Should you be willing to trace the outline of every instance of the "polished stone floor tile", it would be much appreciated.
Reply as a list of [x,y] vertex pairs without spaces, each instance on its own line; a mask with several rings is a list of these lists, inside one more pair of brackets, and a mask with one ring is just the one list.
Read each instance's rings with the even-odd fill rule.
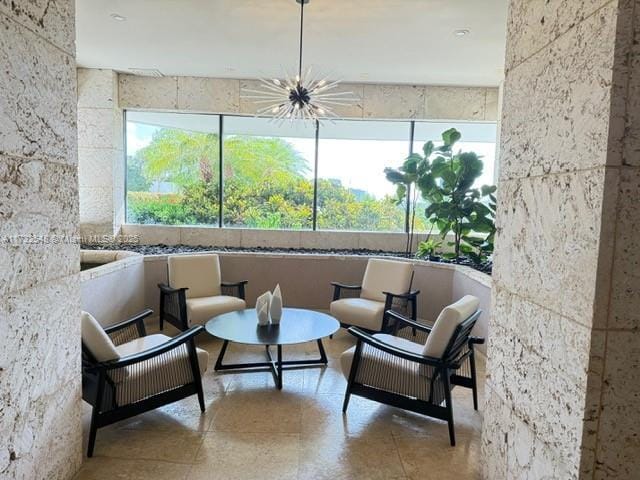
[[209,395],[205,393],[205,412],[201,412],[198,400],[196,396],[192,396],[182,400],[122,421],[114,425],[118,428],[156,430],[172,431],[188,429],[201,432],[209,430],[210,425],[214,417],[222,398],[220,395]]
[[161,430],[131,429],[119,428],[116,424],[99,430],[97,436],[94,454],[95,457],[104,457],[128,459],[153,460],[188,464],[193,462],[202,442],[203,434],[189,429],[185,429],[169,431]]
[[302,433],[316,436],[321,435],[371,436],[387,436],[392,433],[391,424],[381,419],[387,407],[355,396],[351,398],[349,408],[346,414],[342,415],[342,407],[344,398],[343,394],[321,394],[305,398],[302,413]]
[[85,459],[82,468],[74,480],[187,480],[191,465],[187,464],[181,464],[152,460],[126,459],[102,457],[96,457],[89,459]]
[[385,436],[365,436],[353,437],[341,435],[303,435],[301,443],[299,479],[325,480],[396,480],[406,478],[402,463],[395,446],[394,440],[390,434]]
[[298,463],[300,444],[299,434],[265,433],[210,432],[205,437],[194,464],[187,478],[194,480],[222,479],[227,480],[293,480],[298,478]]
[[215,431],[221,431],[243,433],[301,433],[302,397],[299,393],[273,390],[270,386],[268,390],[258,389],[246,391],[232,391],[227,393],[220,403],[217,413],[211,425],[211,429]]
[[413,480],[421,480],[429,478],[441,480],[480,479],[481,460],[479,436],[474,437],[457,433],[457,446],[451,447],[448,442],[444,443],[439,438],[394,437],[395,442],[407,477]]
[[311,395],[324,394],[344,394],[346,389],[347,383],[339,367],[336,363],[331,362],[327,367],[319,369],[304,369],[304,388],[306,393]]
[[[341,330],[331,339],[324,340],[329,366],[309,369],[284,370],[284,390],[276,390],[271,372],[214,372],[214,365],[223,342],[203,333],[198,339],[198,347],[207,349],[210,355],[207,372],[202,376],[207,410],[202,414],[195,396],[99,430],[94,458],[86,460],[76,480],[122,479],[126,480],[241,479],[352,480],[449,479],[464,480],[477,478],[480,467],[479,450],[482,412],[474,411],[470,389],[455,388],[453,394],[458,446],[450,447],[446,422],[434,419],[352,396],[347,413],[343,416],[342,407],[346,383],[339,366],[339,356],[356,342],[346,330]],[[262,347],[231,345],[225,362],[264,361],[265,353]],[[317,344],[313,342],[284,348],[284,359],[317,358]],[[484,358],[478,357],[479,401],[482,408],[484,389]],[[84,407],[83,418],[86,439],[91,409]]]

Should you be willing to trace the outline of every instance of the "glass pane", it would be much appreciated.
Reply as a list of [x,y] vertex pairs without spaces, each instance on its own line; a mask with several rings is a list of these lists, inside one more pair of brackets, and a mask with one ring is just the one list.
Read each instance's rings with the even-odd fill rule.
[[215,115],[204,115],[127,111],[126,118],[127,173],[126,177],[127,199],[127,222],[146,224],[194,225],[210,225],[217,226],[219,210],[219,117]]
[[384,167],[400,167],[409,152],[410,122],[358,121],[340,121],[321,125],[320,132],[318,170],[318,210],[317,215],[318,229],[333,230],[376,231],[405,231],[405,206],[395,204],[395,187],[385,179]]
[[279,124],[265,118],[224,116],[223,189],[224,226],[266,229],[312,229],[314,163],[315,155],[315,129],[312,124],[286,122]]
[[[487,123],[415,122],[413,152],[422,153],[423,145],[428,141],[433,141],[436,146],[442,144],[442,132],[450,128],[456,128],[461,134],[461,139],[456,143],[455,150],[476,152],[484,163],[482,175],[474,182],[474,187],[478,188],[484,185],[491,185],[495,184],[494,177],[496,147],[497,127],[496,123]],[[429,230],[422,214],[427,205],[425,201],[418,201],[415,230],[421,232]]]

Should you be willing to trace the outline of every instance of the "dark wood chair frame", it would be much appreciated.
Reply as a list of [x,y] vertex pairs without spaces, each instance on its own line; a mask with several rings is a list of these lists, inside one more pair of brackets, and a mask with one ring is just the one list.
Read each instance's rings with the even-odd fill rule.
[[[478,410],[477,385],[474,350],[475,345],[485,343],[483,338],[469,336],[482,311],[478,309],[474,314],[457,326],[442,358],[435,358],[416,354],[396,347],[386,343],[357,327],[351,327],[347,330],[357,338],[357,342],[344,399],[343,413],[347,412],[350,396],[353,394],[379,402],[439,419],[447,421],[451,446],[455,446],[455,434],[451,391],[456,385],[472,389],[474,409]],[[356,378],[364,344],[393,356],[433,368],[434,374],[430,380],[430,400],[426,401],[395,392],[388,391],[357,383]],[[413,331],[429,334],[433,328],[413,321],[395,312],[389,311],[388,315],[396,321],[394,330],[396,334],[400,328],[409,328]],[[444,405],[433,403],[433,393],[436,382],[441,382],[444,392]],[[460,371],[465,362],[469,362],[469,375],[463,375]]]
[[[195,326],[162,344],[144,351],[115,360],[98,363],[89,350],[82,343],[82,398],[92,406],[91,420],[88,443],[87,456],[92,457],[94,450],[97,429],[177,401],[195,394],[198,398],[201,411],[205,411],[204,396],[199,365],[194,338],[205,329],[201,326]],[[117,402],[115,393],[116,386],[111,374],[116,370],[151,360],[182,346],[186,345],[190,367],[194,381],[135,402],[120,406]],[[137,338],[146,336],[144,320],[154,312],[148,309],[127,320],[104,329],[117,346]]]
[[[160,290],[159,327],[162,332],[165,321],[182,331],[189,329],[186,300],[186,292],[189,288],[173,288],[166,284],[161,283],[157,284]],[[220,286],[224,289],[230,289],[236,291],[228,292],[245,301],[245,291],[248,280],[243,280],[238,282],[222,282]]]
[[[411,320],[417,321],[417,297],[420,291],[410,289],[409,292],[402,294],[396,294],[385,291],[381,292],[385,295],[385,304],[381,328],[379,332],[360,327],[361,330],[372,333],[378,333],[382,332],[387,333],[393,330],[393,324],[389,321],[394,318],[388,314],[393,310],[393,305],[395,300],[406,300],[411,309]],[[354,291],[362,291],[362,285],[349,285],[338,282],[330,282],[334,288],[333,301],[341,299],[342,295],[342,290]],[[340,322],[341,327],[348,328],[353,326]],[[413,275],[411,281],[413,281]]]

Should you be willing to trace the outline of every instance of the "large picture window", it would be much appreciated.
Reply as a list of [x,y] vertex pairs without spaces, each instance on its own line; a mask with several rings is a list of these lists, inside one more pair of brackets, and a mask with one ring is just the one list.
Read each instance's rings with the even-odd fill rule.
[[[438,143],[444,130],[453,127],[463,133],[457,149],[474,151],[483,157],[484,171],[477,184],[494,184],[496,124],[490,123],[463,123],[415,121],[340,120],[316,126],[307,123],[275,122],[265,118],[243,116],[126,111],[126,222],[141,224],[194,225],[266,229],[369,231],[402,232],[407,226],[406,202],[397,203],[395,187],[385,179],[384,167],[398,168],[411,151],[420,152],[428,139]],[[423,231],[429,228],[419,214],[416,218],[416,231]]]
[[276,229],[312,229],[315,150],[315,128],[310,124],[285,122],[281,126],[265,118],[228,116],[224,118],[223,163],[223,225],[233,227]]
[[[478,188],[484,185],[491,185],[495,184],[494,175],[497,131],[495,123],[481,123],[427,122],[415,121],[414,126],[412,152],[423,153],[423,145],[430,140],[436,145],[442,145],[442,132],[453,127],[461,133],[461,140],[456,143],[455,151],[472,151],[478,154],[483,162],[483,173],[475,182],[474,187]],[[427,223],[423,215],[417,214],[415,221],[415,232],[422,232],[434,231],[433,226]],[[423,200],[419,198],[416,211],[422,213],[428,204]]]
[[337,121],[332,124],[324,125],[320,131],[318,166],[318,186],[317,229],[367,231],[403,231],[405,227],[405,218],[404,207],[395,203],[395,187],[385,179],[384,167],[398,167],[409,153],[410,122],[352,121]]
[[126,112],[126,150],[127,154],[126,185],[127,223],[182,225],[218,225],[219,211],[219,117],[215,115],[203,115],[145,112]]

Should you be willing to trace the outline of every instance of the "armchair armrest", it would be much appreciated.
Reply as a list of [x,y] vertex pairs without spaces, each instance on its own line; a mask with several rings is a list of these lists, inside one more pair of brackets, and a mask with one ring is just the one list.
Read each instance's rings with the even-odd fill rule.
[[406,317],[399,313],[389,309],[386,313],[387,316],[395,320],[395,325],[393,333],[396,334],[400,327],[410,327],[418,331],[424,332],[428,334],[432,332],[432,327],[414,321]]
[[143,320],[153,314],[153,310],[149,309],[145,309],[132,317],[117,324],[104,328],[105,333],[109,334],[114,333],[125,328],[135,324],[138,328],[139,332],[141,330],[140,336],[144,336],[144,325]]
[[105,332],[111,339],[116,346],[147,335],[144,323],[144,319],[153,313],[152,309],[146,309],[129,319],[104,329]]
[[421,364],[439,368],[449,367],[450,366],[441,359],[420,355],[414,353],[391,345],[375,337],[356,327],[351,327],[347,330],[360,341],[386,353],[401,358]]
[[349,285],[338,282],[333,281],[329,283],[334,286],[334,290],[333,301],[340,300],[341,290],[348,290],[355,291],[363,289],[361,285]]
[[197,335],[204,331],[203,325],[197,325],[191,327],[187,330],[172,338],[166,342],[144,351],[123,357],[117,360],[103,362],[95,364],[92,368],[98,370],[110,370],[122,368],[131,365],[142,362],[161,355],[180,346],[185,343],[191,340]]
[[418,290],[414,290],[404,294],[398,294],[385,291],[381,292],[388,297],[404,299],[408,300],[416,297],[421,292]]
[[238,298],[245,300],[245,287],[247,283],[248,285],[248,280],[240,280],[242,281],[234,282],[221,282],[221,287],[237,288],[238,290]]
[[163,294],[174,294],[179,293],[179,292],[188,290],[188,287],[180,288],[174,288],[162,283],[159,283],[158,286],[160,290]]

